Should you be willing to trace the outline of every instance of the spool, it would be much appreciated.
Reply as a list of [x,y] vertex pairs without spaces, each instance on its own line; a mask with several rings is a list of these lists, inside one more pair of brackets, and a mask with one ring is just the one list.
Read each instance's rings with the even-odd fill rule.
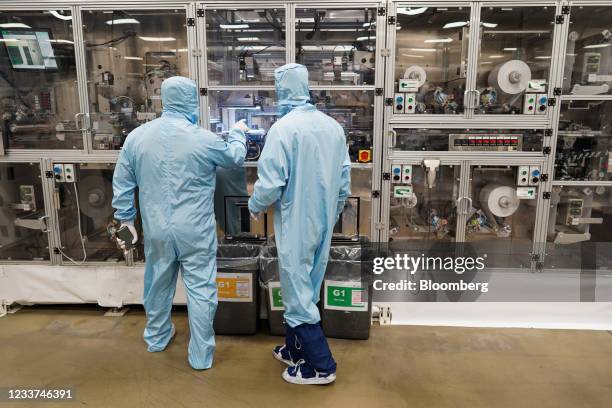
[[106,222],[108,217],[112,216],[113,210],[111,203],[113,194],[111,182],[99,175],[87,175],[78,182],[79,194],[79,201],[81,212],[87,216],[95,220],[101,220]]
[[488,184],[480,191],[480,202],[489,212],[495,216],[503,218],[513,215],[518,209],[520,202],[517,197],[515,188],[508,186],[497,184]]
[[510,60],[495,67],[489,74],[488,80],[489,85],[504,93],[514,95],[525,91],[531,78],[531,72],[529,66],[524,62],[520,60]]
[[418,80],[418,86],[419,88],[425,84],[427,77],[426,71],[422,67],[418,65],[412,65],[407,68],[404,72],[403,78],[406,79]]

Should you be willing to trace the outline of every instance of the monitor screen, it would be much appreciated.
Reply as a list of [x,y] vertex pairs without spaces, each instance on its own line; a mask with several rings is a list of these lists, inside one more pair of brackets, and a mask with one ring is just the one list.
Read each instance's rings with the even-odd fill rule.
[[50,36],[48,31],[24,31],[2,30],[0,32],[12,66],[14,69],[35,70],[57,69],[58,68],[53,49]]

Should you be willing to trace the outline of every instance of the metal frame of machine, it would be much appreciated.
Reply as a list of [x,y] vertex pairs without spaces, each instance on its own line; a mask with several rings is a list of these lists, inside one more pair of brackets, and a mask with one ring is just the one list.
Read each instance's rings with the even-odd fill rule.
[[[569,31],[569,17],[573,5],[602,5],[612,7],[612,1],[547,1],[537,6],[547,5],[555,8],[555,15],[563,17],[554,25],[553,46],[547,98],[557,98],[557,103],[549,108],[546,115],[476,115],[468,109],[462,115],[397,115],[387,103],[395,94],[395,50],[396,32],[393,22],[397,16],[396,7],[409,4],[405,1],[386,0],[382,1],[338,0],[331,3],[305,0],[287,1],[246,2],[239,5],[234,1],[199,2],[181,1],[149,1],[141,0],[101,2],[97,0],[75,1],[4,1],[0,11],[64,9],[72,12],[78,95],[84,148],[80,150],[5,149],[1,145],[0,163],[40,163],[41,176],[46,214],[49,218],[48,233],[50,261],[1,261],[8,266],[29,265],[72,265],[53,249],[61,246],[61,234],[54,196],[55,180],[46,176],[52,174],[54,163],[115,163],[119,151],[93,150],[90,130],[88,89],[81,13],[86,10],[144,10],[177,9],[185,10],[185,17],[194,24],[186,24],[188,51],[189,76],[198,82],[201,89],[201,124],[208,125],[208,100],[211,91],[252,90],[274,90],[274,85],[209,85],[208,78],[206,44],[206,13],[216,9],[247,9],[272,7],[285,9],[286,39],[286,62],[294,62],[296,41],[295,16],[296,9],[303,6],[329,9],[374,7],[378,10],[376,24],[375,82],[371,85],[312,85],[312,91],[368,91],[374,94],[372,163],[353,163],[355,169],[371,169],[372,206],[369,239],[374,242],[387,242],[389,238],[389,202],[392,189],[391,181],[385,179],[394,164],[422,165],[424,160],[440,160],[441,165],[450,164],[461,167],[462,179],[460,185],[461,197],[468,197],[470,167],[480,165],[541,165],[542,173],[550,176],[539,183],[533,238],[532,267],[535,271],[543,266],[549,210],[548,200],[543,194],[551,191],[554,186],[612,186],[612,181],[566,181],[554,180],[555,147],[557,142],[561,100],[612,100],[612,95],[576,96],[555,94],[555,88],[560,88],[563,80],[566,42]],[[542,144],[551,154],[535,152],[410,152],[393,150],[393,130],[414,128],[447,129],[453,128],[486,129],[540,129],[548,131]],[[508,1],[423,1],[409,2],[410,6],[464,6],[470,8],[470,25],[475,28],[470,34],[466,83],[468,95],[475,91],[480,40],[480,9],[487,6],[530,6],[534,3],[526,0]],[[82,265],[70,267],[77,269],[108,266],[108,262],[88,262]],[[134,266],[134,260],[129,256],[125,266]],[[256,162],[248,162],[245,166],[254,167]]]

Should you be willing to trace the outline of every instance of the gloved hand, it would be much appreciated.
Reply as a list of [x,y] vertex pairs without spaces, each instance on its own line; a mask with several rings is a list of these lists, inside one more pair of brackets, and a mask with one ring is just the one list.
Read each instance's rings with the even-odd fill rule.
[[251,218],[255,221],[259,221],[260,214],[259,212],[257,213],[250,212],[250,214]]
[[[138,242],[138,234],[133,221],[122,221],[120,226],[126,226],[129,230],[133,236],[132,245]],[[126,249],[126,243],[122,240],[118,238],[117,237],[117,241],[122,249],[125,251]]]
[[234,125],[234,128],[246,133],[246,132],[250,130],[250,128],[246,125],[246,121],[243,119],[239,121]]

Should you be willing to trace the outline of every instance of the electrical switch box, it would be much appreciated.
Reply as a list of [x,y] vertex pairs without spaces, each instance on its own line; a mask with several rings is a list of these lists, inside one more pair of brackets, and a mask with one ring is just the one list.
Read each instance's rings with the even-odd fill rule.
[[416,95],[412,93],[408,93],[406,94],[405,95],[405,113],[412,114],[416,113]]
[[407,184],[411,184],[412,182],[412,165],[402,165],[402,183]]
[[540,179],[541,171],[540,166],[530,166],[529,181],[529,185],[536,185],[539,183]]
[[536,106],[536,101],[537,95],[535,94],[525,94],[523,114],[535,114]]
[[392,183],[393,183],[397,184],[402,182],[402,166],[398,164],[393,164],[395,165],[392,165],[391,173],[391,177]]
[[65,182],[64,164],[56,163],[53,166],[53,170],[55,181],[61,183]]
[[525,186],[529,185],[530,170],[530,166],[520,166],[518,167],[517,178],[517,185],[520,186]]
[[405,95],[403,94],[395,94],[394,101],[394,113],[404,113],[405,109]]
[[539,115],[543,115],[547,113],[548,107],[548,96],[545,94],[537,94],[536,108],[536,112],[535,113]]

